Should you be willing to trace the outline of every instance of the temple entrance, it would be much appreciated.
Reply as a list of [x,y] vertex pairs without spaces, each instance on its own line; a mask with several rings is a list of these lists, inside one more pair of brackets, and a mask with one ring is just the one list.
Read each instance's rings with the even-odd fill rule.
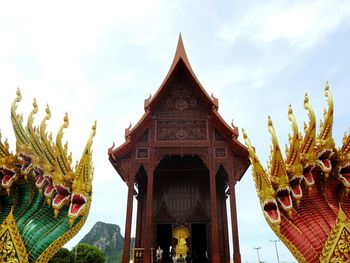
[[207,228],[205,223],[195,223],[191,224],[191,233],[192,253],[192,262],[195,263],[203,263],[207,262],[208,251],[207,240]]
[[170,262],[170,253],[169,255],[170,246],[172,246],[172,224],[168,223],[159,223],[161,224],[157,224],[157,231],[156,236],[157,238],[156,243],[157,245],[155,249],[157,249],[159,245],[163,251],[163,262]]

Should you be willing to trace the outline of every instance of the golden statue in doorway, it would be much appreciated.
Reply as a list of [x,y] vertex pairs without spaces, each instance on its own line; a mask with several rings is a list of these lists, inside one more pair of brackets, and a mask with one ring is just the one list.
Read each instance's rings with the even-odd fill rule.
[[182,225],[175,227],[173,230],[173,238],[177,239],[176,252],[176,258],[180,257],[181,254],[183,258],[186,258],[188,249],[186,241],[186,239],[190,236],[188,228],[183,225]]

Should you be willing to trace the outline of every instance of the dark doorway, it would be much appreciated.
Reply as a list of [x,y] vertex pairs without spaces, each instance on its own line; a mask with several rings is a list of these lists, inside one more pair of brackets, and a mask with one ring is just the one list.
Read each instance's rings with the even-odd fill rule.
[[205,223],[194,223],[191,225],[191,229],[192,237],[191,235],[192,245],[192,257],[193,263],[203,263],[207,262],[207,228]]
[[170,256],[169,254],[170,246],[172,246],[172,224],[162,223],[161,224],[157,224],[157,236],[156,249],[157,249],[159,245],[163,251],[163,261],[161,262],[170,262]]

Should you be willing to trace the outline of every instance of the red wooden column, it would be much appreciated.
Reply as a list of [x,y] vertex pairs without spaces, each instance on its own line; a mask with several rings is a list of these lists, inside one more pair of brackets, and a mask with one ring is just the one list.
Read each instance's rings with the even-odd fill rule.
[[130,237],[131,233],[132,217],[133,203],[134,183],[134,179],[135,175],[133,171],[127,183],[128,183],[128,189],[127,206],[126,221],[125,228],[124,251],[123,249],[122,263],[129,263],[130,257]]
[[153,207],[153,181],[154,177],[153,173],[153,169],[149,168],[147,171],[147,190],[146,211],[146,221],[144,235],[145,233],[144,246],[145,244],[144,259],[143,263],[150,263],[152,262],[151,255],[151,248],[152,228]]
[[225,198],[226,193],[224,191],[222,199],[222,203],[223,210],[222,208],[223,229],[223,233],[224,243],[223,241],[224,246],[225,256],[227,259],[227,263],[231,262],[230,261],[229,241],[228,232],[228,226],[227,215],[226,198]]
[[210,211],[211,219],[211,234],[212,258],[211,262],[214,263],[220,263],[219,239],[218,232],[217,210],[217,206],[216,175],[214,169],[210,169],[210,201],[211,213]]
[[[141,239],[142,233],[141,234],[142,225],[142,221],[141,223],[142,218],[141,203],[143,201],[139,199],[141,199],[139,195],[137,199],[137,212],[136,227],[136,231],[135,246],[136,248],[140,248],[141,246]],[[139,190],[139,194],[140,196],[140,188]]]
[[233,253],[234,263],[241,263],[241,258],[239,246],[238,226],[237,219],[236,201],[235,192],[235,187],[236,181],[233,177],[233,175],[229,175],[229,192],[231,208],[231,219],[232,231],[233,249]]

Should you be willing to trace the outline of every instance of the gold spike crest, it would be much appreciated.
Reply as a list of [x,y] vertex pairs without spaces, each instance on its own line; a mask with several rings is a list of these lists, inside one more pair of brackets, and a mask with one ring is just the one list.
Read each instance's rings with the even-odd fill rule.
[[271,117],[269,115],[268,120],[268,127],[271,137],[272,140],[271,153],[269,165],[269,173],[271,181],[274,185],[276,188],[280,187],[284,188],[288,186],[288,178],[284,162],[275,131],[273,125]]
[[315,114],[312,107],[309,102],[309,99],[307,94],[305,94],[304,103],[304,108],[308,111],[309,123],[309,124],[304,126],[305,135],[302,141],[300,150],[301,152],[300,159],[303,166],[307,166],[311,163],[313,164],[315,161],[316,157],[314,151],[315,140],[316,134],[316,123]]
[[289,145],[286,149],[286,168],[287,172],[290,176],[291,177],[295,175],[297,176],[302,175],[303,170],[302,166],[300,162],[300,136],[296,120],[293,114],[292,106],[290,105],[289,104],[288,114],[288,118],[291,124],[292,128],[292,135],[289,136]]

